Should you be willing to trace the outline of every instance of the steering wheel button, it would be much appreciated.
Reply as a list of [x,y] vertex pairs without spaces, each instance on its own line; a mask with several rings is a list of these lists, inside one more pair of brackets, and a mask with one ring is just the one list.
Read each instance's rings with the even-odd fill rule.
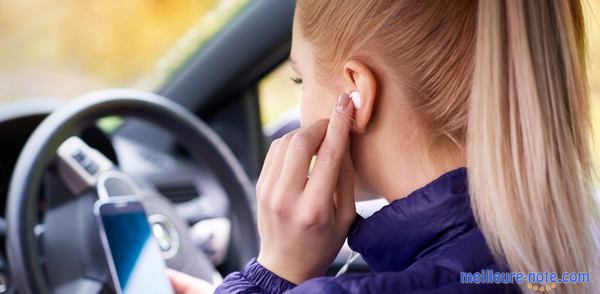
[[84,166],[85,170],[90,174],[92,175],[96,174],[99,168],[98,167],[96,164],[90,161],[90,163]]
[[79,149],[78,149],[73,152],[72,156],[76,161],[80,162],[84,160],[85,158],[85,154]]
[[79,161],[80,164],[85,167],[86,166],[92,164],[93,164],[93,162],[89,157],[85,156],[84,156],[82,160]]

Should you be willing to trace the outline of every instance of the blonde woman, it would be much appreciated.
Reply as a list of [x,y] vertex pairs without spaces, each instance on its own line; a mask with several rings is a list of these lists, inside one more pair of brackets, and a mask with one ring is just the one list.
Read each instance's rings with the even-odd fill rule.
[[[556,293],[598,293],[598,252],[594,239],[598,211],[591,189],[589,109],[585,73],[584,35],[581,4],[577,1],[485,0],[471,1],[419,0],[298,0],[296,9],[291,60],[303,88],[301,128],[271,145],[257,188],[260,255],[241,271],[229,275],[215,293],[513,293],[521,291],[552,291]],[[585,283],[466,283],[460,275],[484,270],[499,272],[587,272],[592,279]],[[347,237],[350,247],[359,253],[372,268],[373,273],[322,277]],[[355,215],[355,191],[369,191],[383,196],[391,203],[365,220]],[[194,291],[192,280],[171,275],[178,292]],[[308,179],[306,175],[312,155],[318,155]]]

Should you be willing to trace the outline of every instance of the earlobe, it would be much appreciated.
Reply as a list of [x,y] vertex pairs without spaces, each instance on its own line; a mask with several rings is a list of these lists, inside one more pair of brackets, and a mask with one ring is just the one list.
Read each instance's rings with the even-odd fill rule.
[[346,80],[349,90],[349,94],[355,106],[354,123],[354,128],[356,132],[360,134],[364,133],[371,118],[376,97],[376,91],[377,83],[372,70],[365,64],[356,60],[350,60],[345,65]]

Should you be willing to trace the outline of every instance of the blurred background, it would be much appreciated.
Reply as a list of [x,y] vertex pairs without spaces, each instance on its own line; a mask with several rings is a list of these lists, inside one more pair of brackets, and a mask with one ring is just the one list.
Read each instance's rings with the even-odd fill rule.
[[[92,90],[114,87],[125,87],[151,91],[159,89],[168,78],[195,52],[199,49],[247,4],[248,0],[132,0],[125,1],[71,0],[54,1],[50,0],[34,0],[22,1],[0,0],[0,105],[7,102],[33,98],[51,98],[66,100]],[[264,127],[286,115],[297,111],[300,89],[289,80],[294,75],[288,63],[284,63],[261,81],[259,88],[261,119]],[[589,41],[589,73],[593,107],[592,112],[595,136],[593,147],[596,165],[600,166],[600,0],[586,0],[585,9]]]

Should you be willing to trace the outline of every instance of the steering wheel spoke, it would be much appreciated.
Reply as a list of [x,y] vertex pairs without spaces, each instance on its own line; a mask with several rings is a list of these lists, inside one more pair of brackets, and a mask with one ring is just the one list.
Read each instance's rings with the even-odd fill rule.
[[94,188],[100,177],[105,173],[115,168],[114,164],[106,157],[103,154],[87,145],[84,141],[77,137],[73,136],[64,141],[59,147],[57,151],[57,160],[58,172],[63,181],[73,194],[79,194],[87,189]]

